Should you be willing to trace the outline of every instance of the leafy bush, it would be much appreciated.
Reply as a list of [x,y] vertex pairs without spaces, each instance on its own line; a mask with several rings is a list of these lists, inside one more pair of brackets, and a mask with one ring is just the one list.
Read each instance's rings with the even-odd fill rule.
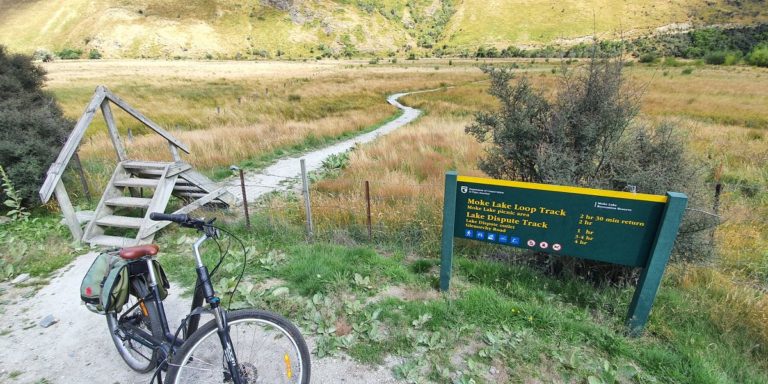
[[724,65],[725,65],[729,66],[738,64],[741,60],[741,54],[738,52],[728,52],[725,57],[725,61]]
[[727,53],[724,51],[713,51],[715,52],[710,52],[705,55],[704,59],[707,64],[714,65],[723,65],[726,61],[726,57]]
[[639,56],[638,61],[641,63],[654,63],[658,58],[656,54],[654,53],[646,53]]
[[763,67],[768,67],[768,45],[757,46],[754,50],[753,49],[747,57],[747,62],[752,65]]
[[37,49],[33,54],[33,59],[45,62],[52,62],[54,59],[54,54],[49,51],[45,49]]
[[[500,101],[500,111],[477,113],[474,122],[465,130],[481,142],[489,142],[486,155],[480,160],[479,168],[491,177],[512,180],[616,190],[635,189],[640,193],[663,194],[667,191],[683,191],[693,200],[703,197],[701,177],[686,154],[684,143],[671,124],[663,124],[657,127],[648,127],[635,122],[639,110],[640,88],[627,86],[622,75],[623,62],[593,59],[584,69],[573,71],[563,71],[557,95],[554,100],[550,100],[524,77],[513,84],[514,72],[505,68],[484,67],[483,71],[492,78],[489,93]],[[697,260],[710,256],[696,237],[681,235],[678,241],[677,257],[689,260]],[[590,266],[590,262],[578,261],[579,266]]]
[[681,71],[682,76],[683,75],[688,75],[692,74],[693,70],[693,68],[689,67],[686,68]]
[[82,55],[83,51],[79,49],[65,48],[64,49],[56,53],[56,54],[60,59],[69,60],[76,59],[80,59]]
[[29,214],[23,206],[21,197],[18,194],[13,184],[2,166],[0,166],[0,179],[2,182],[2,190],[8,198],[3,205],[11,209],[5,215],[13,220],[25,220],[28,218]]
[[[45,73],[43,69],[33,64],[30,56],[7,54],[5,47],[0,46],[0,138],[0,162],[26,205],[38,201],[37,194],[49,166],[55,159],[67,136],[68,130],[75,123],[66,119],[52,97],[41,90]],[[4,201],[8,196],[0,196]]]
[[99,50],[95,49],[91,49],[89,52],[88,58],[94,60],[103,58],[102,57],[102,55]]
[[682,65],[676,58],[672,57],[665,57],[663,61],[663,65],[669,67],[678,67]]

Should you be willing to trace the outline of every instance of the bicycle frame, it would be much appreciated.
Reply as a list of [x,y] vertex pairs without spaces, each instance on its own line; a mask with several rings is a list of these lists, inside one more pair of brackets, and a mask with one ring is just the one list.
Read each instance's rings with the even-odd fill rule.
[[[138,306],[146,305],[147,299],[152,299],[150,305],[154,305],[159,316],[163,337],[159,339],[128,322],[124,324],[131,332],[126,336],[149,348],[162,350],[159,363],[164,362],[174,349],[179,348],[190,335],[197,330],[200,314],[192,314],[189,318],[185,331],[185,335],[181,338],[177,337],[170,329],[158,286],[151,257],[146,257],[149,292],[146,297],[130,308],[121,317],[121,321]],[[225,312],[220,306],[220,299],[216,296],[207,267],[203,263],[199,248],[206,241],[214,237],[217,233],[206,229],[205,234],[194,242],[193,249],[196,263],[197,281],[190,312],[203,305],[203,300],[208,303],[216,321],[217,327],[217,333],[221,342],[228,370],[234,383],[238,384],[242,382],[235,353],[231,341]],[[142,306],[142,310],[146,314],[146,310]]]

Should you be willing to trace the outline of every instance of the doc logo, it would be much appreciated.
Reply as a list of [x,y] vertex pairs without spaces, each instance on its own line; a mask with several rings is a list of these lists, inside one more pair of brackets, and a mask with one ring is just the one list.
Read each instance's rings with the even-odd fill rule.
[[461,186],[460,191],[461,189],[461,193],[467,193],[468,191],[468,187],[466,186]]

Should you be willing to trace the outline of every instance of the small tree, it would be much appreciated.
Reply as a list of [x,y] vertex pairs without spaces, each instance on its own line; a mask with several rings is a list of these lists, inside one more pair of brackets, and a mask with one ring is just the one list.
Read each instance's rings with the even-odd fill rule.
[[[43,69],[33,64],[30,56],[8,54],[4,46],[0,46],[0,163],[5,169],[11,182],[14,184],[25,204],[38,202],[37,194],[49,165],[53,162],[67,137],[68,129],[73,125],[72,121],[66,119],[52,97],[41,90],[45,74]],[[3,201],[9,197],[2,195]]]
[[[622,74],[623,62],[600,59],[594,57],[586,66],[572,71],[563,65],[557,94],[550,99],[534,88],[525,76],[513,83],[515,75],[511,69],[486,67],[482,69],[491,77],[489,93],[498,99],[501,108],[497,111],[477,113],[474,122],[465,130],[479,141],[488,143],[486,156],[480,160],[478,167],[493,178],[618,190],[633,190],[644,193],[663,194],[667,191],[682,191],[698,202],[703,194],[695,183],[701,180],[699,173],[685,153],[685,145],[671,124],[663,124],[653,129],[636,123],[642,89],[626,85]],[[678,241],[677,256],[687,259],[699,259],[709,257],[706,247],[696,247],[700,240],[683,234]],[[701,221],[688,218],[684,228],[701,225]],[[594,263],[578,262],[584,267]]]

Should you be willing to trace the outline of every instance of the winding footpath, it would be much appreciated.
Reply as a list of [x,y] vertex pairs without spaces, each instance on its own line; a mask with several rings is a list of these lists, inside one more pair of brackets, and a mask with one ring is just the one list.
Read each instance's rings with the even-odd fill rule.
[[[55,384],[74,383],[143,383],[150,382],[151,374],[138,374],[125,365],[116,350],[109,335],[104,317],[90,312],[80,303],[79,288],[83,277],[97,254],[92,252],[80,256],[67,266],[52,274],[51,280],[39,290],[21,285],[15,286],[9,283],[0,283],[0,312],[6,320],[0,330],[0,382],[30,384],[43,382]],[[312,359],[312,383],[373,383],[382,384],[397,383],[391,373],[392,360],[376,366],[361,364],[343,356]],[[397,100],[408,92],[388,96],[387,101],[403,111],[401,116],[373,131],[302,156],[309,170],[319,169],[324,159],[333,154],[345,152],[357,144],[369,142],[411,122],[420,116],[420,110],[402,105]],[[262,171],[248,172],[248,201],[254,201],[264,194],[276,190],[288,190],[285,179],[295,179],[300,176],[299,157],[284,158]],[[173,286],[164,302],[171,327],[175,329],[189,309],[189,297],[180,297],[182,290]],[[230,183],[229,189],[237,197],[240,193],[239,178]],[[40,320],[51,315],[56,321],[48,327],[41,327]],[[314,338],[307,337],[310,349],[314,348]]]
[[[281,190],[288,190],[292,184],[284,181],[291,179],[299,179],[301,175],[300,159],[305,159],[305,164],[308,172],[319,169],[323,161],[332,155],[345,152],[359,144],[370,142],[381,136],[389,133],[417,119],[422,114],[421,110],[403,105],[397,100],[401,97],[410,94],[436,91],[444,88],[428,90],[393,94],[387,98],[387,102],[401,110],[402,114],[397,118],[368,133],[361,134],[355,137],[315,151],[309,152],[297,157],[288,157],[281,159],[272,165],[262,170],[245,172],[246,195],[249,202],[254,202],[260,197],[270,192]],[[239,177],[234,179],[228,185],[228,191],[242,201],[242,195]]]

